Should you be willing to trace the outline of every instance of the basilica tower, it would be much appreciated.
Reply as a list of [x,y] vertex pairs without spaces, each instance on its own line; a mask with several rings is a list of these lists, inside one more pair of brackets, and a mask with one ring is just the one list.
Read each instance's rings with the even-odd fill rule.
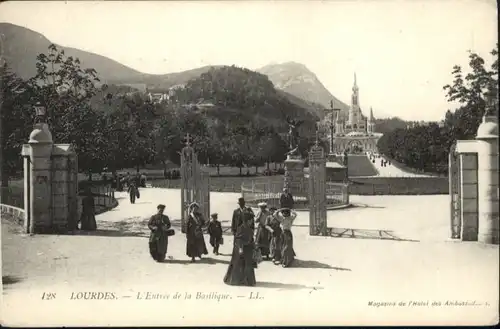
[[375,120],[373,114],[373,110],[370,106],[370,115],[367,122],[367,131],[369,134],[373,134],[375,131]]
[[349,126],[352,127],[356,122],[355,113],[356,115],[356,109],[359,108],[359,89],[357,85],[356,77],[356,73],[354,73],[354,84],[352,90],[351,106],[349,110],[349,114],[348,121]]

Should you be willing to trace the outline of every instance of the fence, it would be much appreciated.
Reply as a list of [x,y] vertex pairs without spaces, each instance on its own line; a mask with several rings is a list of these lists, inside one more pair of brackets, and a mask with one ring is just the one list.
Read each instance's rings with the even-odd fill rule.
[[[117,202],[115,198],[114,190],[111,186],[111,182],[106,184],[90,185],[83,186],[79,185],[79,197],[83,196],[83,192],[85,188],[89,188],[94,198],[95,209],[95,213],[98,214],[102,213],[116,206]],[[78,209],[78,214],[81,215],[81,202],[79,202]]]
[[24,222],[25,216],[25,210],[17,207],[4,204],[0,204],[0,212],[2,216],[2,217],[6,215],[10,218],[7,219],[16,221],[18,224],[22,224]]
[[[85,189],[89,188],[94,198],[95,208],[95,213],[99,214],[113,208],[118,204],[115,198],[114,191],[109,182],[89,181],[84,181],[79,183],[79,193],[78,212],[78,216],[80,216],[82,207],[81,202],[81,198]],[[8,188],[2,188],[1,202],[1,213],[10,215],[22,221],[25,219],[24,204],[24,187],[15,185]]]
[[[211,192],[232,192],[237,193],[241,192],[241,184],[243,180],[248,180],[248,178],[238,177],[219,177],[210,177],[210,185],[209,187]],[[150,180],[151,187],[159,188],[176,189],[181,189],[181,180],[159,179],[156,180]],[[281,177],[281,182],[283,178],[280,176],[274,176],[277,177]]]
[[362,178],[355,177],[350,180],[349,189],[349,193],[352,195],[424,195],[449,194],[449,182],[447,177],[384,177]]
[[[241,192],[247,204],[251,206],[256,206],[260,202],[266,202],[269,207],[274,207],[279,208],[280,206],[279,202],[283,187],[283,183],[270,181],[268,182],[249,181],[241,183]],[[332,208],[349,204],[348,184],[332,182],[326,182],[326,200],[327,208]],[[308,191],[309,186],[307,180],[304,180],[303,184],[301,184],[298,191],[294,196],[294,201],[297,209],[309,208]]]

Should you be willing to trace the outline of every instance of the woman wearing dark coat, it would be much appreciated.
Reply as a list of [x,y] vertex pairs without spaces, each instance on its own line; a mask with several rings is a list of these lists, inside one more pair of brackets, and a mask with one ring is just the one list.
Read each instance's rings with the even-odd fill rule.
[[157,208],[157,214],[153,215],[150,219],[148,223],[148,227],[151,231],[149,242],[149,247],[152,258],[158,262],[161,262],[165,260],[166,255],[168,247],[168,236],[172,235],[171,224],[168,216],[164,215],[165,205],[161,204]]
[[188,257],[190,257],[192,262],[195,262],[195,256],[201,259],[202,255],[207,255],[208,251],[204,240],[203,231],[203,227],[205,226],[205,222],[202,215],[199,211],[199,205],[194,202],[189,207],[189,214],[186,225],[186,238],[187,236],[186,253]]
[[282,253],[282,233],[281,225],[278,219],[274,217],[274,213],[276,212],[276,208],[271,208],[270,210],[271,214],[268,220],[269,221],[269,225],[272,230],[271,235],[271,242],[270,246],[271,258],[276,266],[281,263]]
[[82,200],[82,211],[80,219],[81,225],[81,230],[88,231],[96,231],[97,227],[95,215],[95,203],[94,198],[90,189],[86,189],[85,195]]
[[247,211],[242,221],[236,229],[233,248],[232,257],[225,276],[224,277],[224,282],[229,285],[246,286],[254,286],[256,282],[254,264],[254,254],[255,246],[253,236],[254,231],[253,228],[254,214],[248,211]]

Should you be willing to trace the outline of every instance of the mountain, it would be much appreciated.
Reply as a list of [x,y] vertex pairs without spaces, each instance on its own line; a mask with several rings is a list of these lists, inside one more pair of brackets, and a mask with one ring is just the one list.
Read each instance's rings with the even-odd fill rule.
[[[37,55],[41,53],[46,53],[51,42],[46,37],[39,33],[26,28],[7,23],[0,23],[0,33],[4,34],[3,44],[4,48],[3,53],[4,58],[13,71],[24,79],[32,77],[36,74],[36,69],[35,64]],[[95,68],[99,74],[107,79],[136,79],[140,77],[144,74],[103,56],[92,53],[57,45],[68,56],[78,57],[84,68]]]
[[[80,59],[81,68],[91,68],[95,69],[101,81],[110,85],[128,85],[138,89],[137,84],[150,89],[165,90],[175,85],[184,85],[190,81],[215,68],[219,68],[222,66],[206,66],[185,71],[159,75],[142,73],[104,56],[82,50],[56,45],[59,49],[64,50],[65,55]],[[43,35],[39,33],[23,27],[8,23],[0,23],[0,32],[3,36],[2,49],[3,58],[14,72],[24,79],[32,77],[36,74],[36,57],[41,53],[47,53],[49,46],[52,42]],[[272,91],[277,95],[289,101],[283,103],[284,109],[274,106],[273,111],[286,109],[291,115],[299,108],[304,109],[314,117],[321,117],[323,104],[319,105],[315,98],[320,89],[321,98],[328,105],[332,97],[329,93],[311,72],[302,66],[301,70],[288,70],[297,77],[300,71],[303,77],[309,76],[314,81],[312,92],[315,96],[310,101],[307,97],[309,92],[303,88],[305,94],[297,95],[299,88],[280,88],[281,85],[277,84],[277,89],[284,89]],[[266,71],[271,72],[270,66]]]
[[[73,48],[57,45],[58,48],[63,50],[67,56],[71,56],[80,60],[82,68],[94,68],[103,82],[110,84],[144,84],[154,87],[167,89],[176,84],[184,84],[189,80],[209,70],[210,66],[203,67],[181,72],[160,75],[148,74],[140,72],[104,56],[89,52]],[[0,34],[3,34],[3,57],[12,70],[22,78],[26,79],[32,77],[36,74],[36,69],[35,64],[37,55],[41,53],[47,53],[48,47],[52,42],[41,34],[26,28],[8,23],[0,23]]]
[[[311,104],[318,104],[324,108],[330,108],[331,99],[335,101],[336,106],[344,111],[348,110],[349,106],[339,100],[328,91],[313,72],[310,71],[305,65],[294,62],[287,62],[280,64],[269,64],[257,70],[257,72],[267,75],[277,89],[282,90],[303,100]],[[317,113],[322,117],[324,113]],[[319,107],[317,105],[313,107]]]
[[[266,75],[244,68],[237,67],[233,65],[214,68],[187,82],[184,88],[176,91],[175,97],[183,103],[196,104],[202,102],[212,104],[223,109],[238,109],[240,118],[260,117],[269,123],[287,127],[286,122],[287,118],[298,120],[303,119],[310,133],[314,131],[316,121],[320,118],[309,108],[303,107],[304,102],[296,99],[296,103],[292,102],[284,92],[276,90],[273,84]],[[230,116],[229,111],[226,120]]]

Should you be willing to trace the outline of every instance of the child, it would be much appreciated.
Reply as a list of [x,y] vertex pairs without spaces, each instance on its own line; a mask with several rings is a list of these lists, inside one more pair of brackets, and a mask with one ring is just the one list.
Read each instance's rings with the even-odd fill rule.
[[211,213],[211,219],[208,225],[208,232],[210,236],[210,244],[211,244],[213,248],[213,252],[215,255],[219,255],[219,246],[223,244],[222,229],[221,224],[218,220],[218,215],[217,213],[213,213],[212,215]]

